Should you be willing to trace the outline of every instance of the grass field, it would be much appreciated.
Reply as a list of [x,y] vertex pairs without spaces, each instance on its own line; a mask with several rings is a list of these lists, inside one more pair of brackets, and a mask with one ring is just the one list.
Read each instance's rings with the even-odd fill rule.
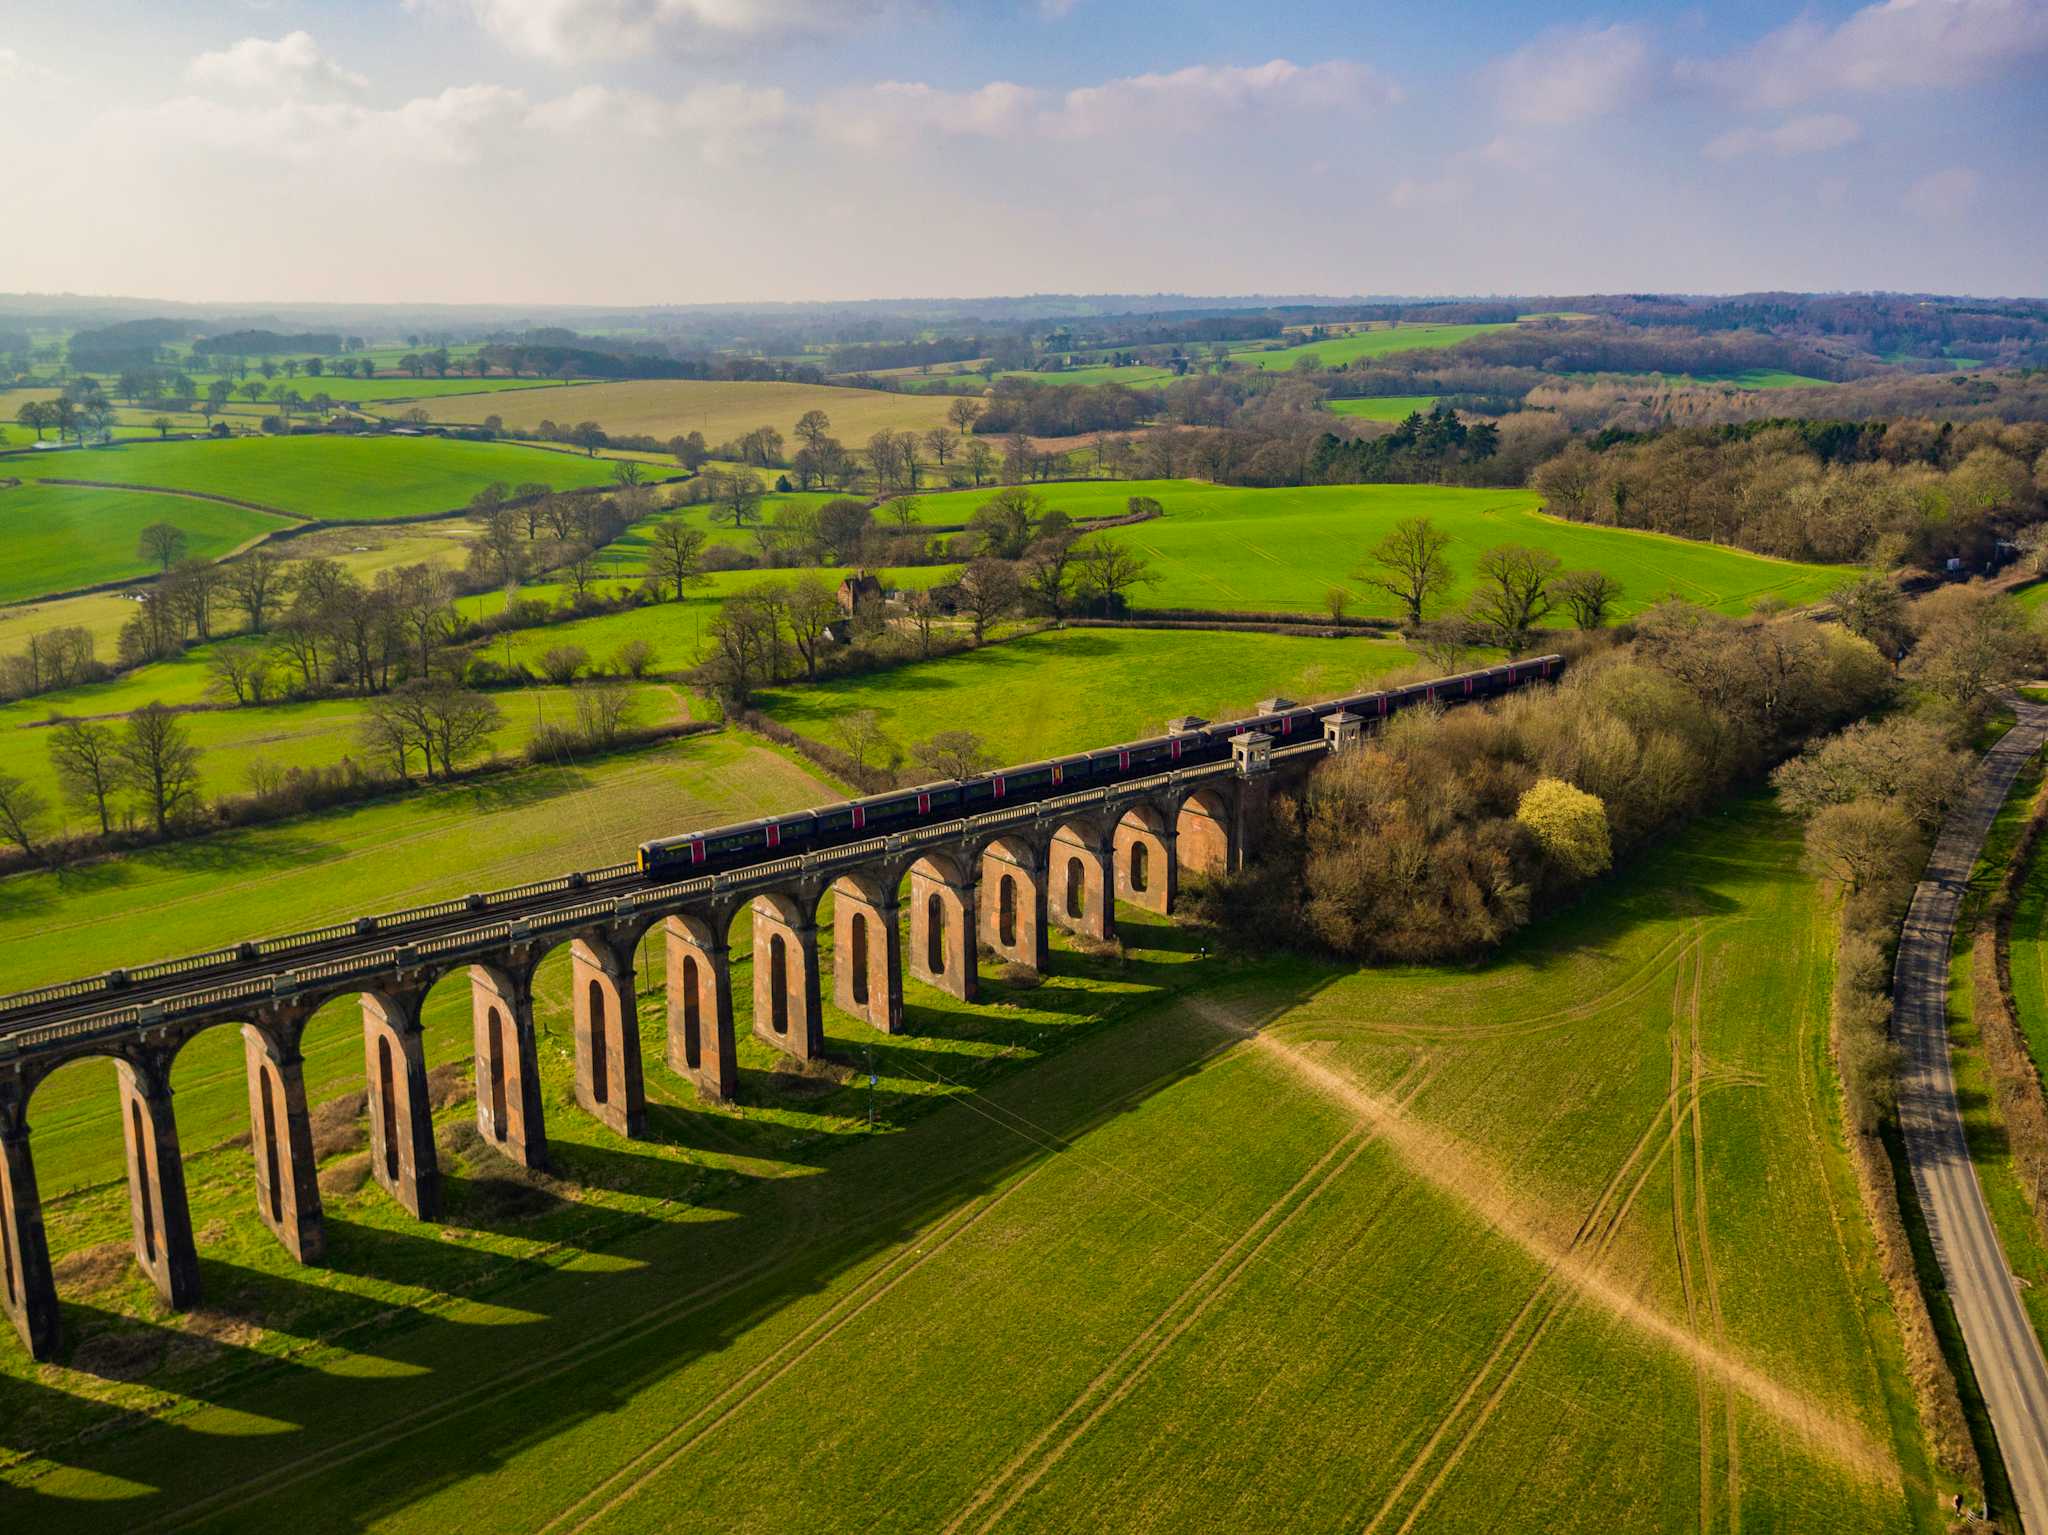
[[1259,350],[1266,342],[1234,351],[1233,361],[1268,370],[1288,370],[1307,357],[1327,368],[1404,351],[1450,347],[1479,336],[1510,327],[1504,324],[1404,324],[1382,329],[1364,330],[1315,342],[1274,350]]
[[828,744],[837,744],[832,722],[855,710],[874,710],[893,746],[902,751],[942,730],[967,729],[979,734],[1000,763],[1020,763],[1048,755],[1163,733],[1166,719],[1188,714],[1218,719],[1251,713],[1256,700],[1276,694],[1314,701],[1369,687],[1371,679],[1415,659],[1396,643],[1361,639],[1329,640],[1260,634],[1079,628],[1044,632],[922,665],[813,687],[764,693],[758,706],[781,723]]
[[1383,396],[1334,399],[1327,401],[1328,409],[1335,414],[1378,422],[1398,423],[1414,412],[1428,412],[1436,403],[1436,396]]
[[[1187,481],[1058,484],[1041,488],[1048,502],[1079,518],[1119,511],[1132,494],[1159,498],[1166,516],[1113,532],[1148,556],[1161,581],[1136,593],[1137,606],[1317,611],[1331,586],[1345,586],[1356,614],[1395,616],[1393,600],[1355,578],[1371,548],[1402,518],[1424,514],[1453,539],[1447,553],[1458,579],[1452,600],[1462,599],[1478,556],[1489,546],[1512,542],[1555,552],[1567,568],[1599,567],[1623,583],[1622,613],[1635,612],[1672,593],[1728,612],[1745,613],[1760,598],[1777,595],[1798,603],[1820,597],[1841,579],[1838,571],[1658,535],[1569,523],[1539,513],[1540,498],[1530,493],[1412,486],[1353,486],[1276,489],[1225,488]],[[950,500],[976,505],[972,492],[925,499],[934,516]]]
[[850,447],[860,448],[877,429],[921,431],[946,424],[947,400],[915,394],[785,383],[666,380],[579,385],[569,394],[453,396],[434,401],[430,408],[436,421],[480,423],[486,415],[501,415],[509,430],[530,430],[545,418],[565,425],[592,419],[615,434],[648,434],[662,440],[697,429],[713,447],[762,425],[772,425],[785,436],[785,451],[795,451],[794,423],[812,408],[826,412],[834,435]]
[[11,603],[94,584],[152,574],[157,566],[137,548],[140,530],[157,522],[171,522],[186,533],[188,556],[213,560],[264,532],[290,525],[283,519],[233,506],[183,497],[26,483],[14,488],[0,488],[0,534],[5,534],[8,557],[0,566],[0,603]]
[[544,482],[559,490],[611,483],[611,465],[603,460],[500,443],[459,441],[438,438],[310,436],[297,438],[256,437],[166,444],[156,447],[116,447],[0,459],[0,474],[32,479],[69,478],[223,495],[310,518],[371,521],[434,514],[463,506],[474,492],[490,482]]
[[[1123,961],[1056,948],[1048,984],[967,1007],[913,985],[901,1037],[828,1016],[832,1050],[857,1064],[872,1045],[880,1134],[865,1134],[868,1085],[850,1072],[803,1095],[748,1038],[737,1110],[705,1110],[659,1063],[658,1001],[644,1009],[651,1138],[626,1146],[565,1105],[563,976],[542,971],[541,1057],[558,1180],[523,1201],[445,1110],[450,1218],[422,1228],[372,1186],[329,1198],[330,1264],[294,1269],[251,1210],[239,1045],[227,1030],[187,1048],[177,1092],[210,1308],[166,1318],[129,1271],[71,1268],[71,1362],[36,1371],[0,1350],[0,1508],[25,1527],[128,1531],[146,1523],[437,1532],[488,1517],[497,1530],[1438,1529],[1939,1529],[1894,1333],[1841,1153],[1826,1059],[1827,936],[1790,824],[1756,803],[1702,821],[1649,862],[1480,967],[1349,973],[1293,959],[1197,959],[1186,935],[1126,911]],[[0,910],[0,959],[38,981],[122,932],[138,899],[152,899],[176,948],[260,909],[274,926],[396,901],[409,868],[448,866],[416,899],[527,870],[532,844],[585,814],[631,836],[674,785],[595,777],[530,804],[436,805],[431,828],[355,811],[182,868],[131,859],[92,885],[33,880]],[[39,1090],[37,1146],[53,1245],[68,1255],[128,1239],[107,1069],[72,1066]],[[315,1097],[349,1086],[361,1069],[354,1022],[341,1007],[308,1035]],[[467,996],[452,982],[429,999],[429,1062],[466,1055]],[[698,794],[803,792],[715,762],[702,741]],[[353,899],[291,905],[298,863],[331,871]]]
[[[408,374],[390,373],[367,379],[326,374],[314,378],[303,373],[289,380],[281,374],[268,381],[253,373],[245,380],[228,376],[229,384],[238,391],[247,381],[263,382],[266,393],[272,385],[281,383],[308,399],[323,392],[338,403],[357,404],[391,401],[433,400],[439,397],[565,387],[560,380],[493,376],[481,380],[474,377],[415,378]],[[237,410],[271,412],[276,407],[267,400],[253,404],[235,394],[229,404]],[[217,375],[193,375],[202,393]]]

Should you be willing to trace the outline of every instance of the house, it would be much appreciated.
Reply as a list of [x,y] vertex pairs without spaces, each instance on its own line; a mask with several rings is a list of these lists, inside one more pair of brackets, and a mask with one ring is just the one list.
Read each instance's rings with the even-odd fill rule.
[[838,604],[842,613],[850,617],[855,616],[862,607],[880,604],[883,600],[883,591],[880,581],[872,574],[861,570],[840,582],[837,592]]

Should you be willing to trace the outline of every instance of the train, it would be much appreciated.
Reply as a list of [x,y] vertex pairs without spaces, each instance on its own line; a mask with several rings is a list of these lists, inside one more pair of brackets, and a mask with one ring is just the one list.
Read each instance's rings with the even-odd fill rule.
[[1419,703],[1455,705],[1496,697],[1532,682],[1553,680],[1564,672],[1565,657],[1549,654],[1390,690],[1360,694],[1202,726],[1180,732],[998,770],[971,778],[939,781],[805,811],[641,843],[637,861],[642,874],[662,878],[692,877],[901,832],[926,824],[958,820],[1002,806],[1055,796],[1229,758],[1232,738],[1256,730],[1271,736],[1277,749],[1320,737],[1324,718],[1346,709],[1372,725]]

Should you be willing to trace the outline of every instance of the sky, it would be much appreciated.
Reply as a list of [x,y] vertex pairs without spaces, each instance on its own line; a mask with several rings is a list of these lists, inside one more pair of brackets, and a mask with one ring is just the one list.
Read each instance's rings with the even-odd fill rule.
[[2048,0],[1886,0],[1872,5],[1644,5],[1604,11],[1534,0],[1394,5],[1380,0],[112,0],[0,0],[0,292],[72,292],[194,300],[626,305],[1081,292],[1468,294],[1885,289],[2037,297],[2048,289]]

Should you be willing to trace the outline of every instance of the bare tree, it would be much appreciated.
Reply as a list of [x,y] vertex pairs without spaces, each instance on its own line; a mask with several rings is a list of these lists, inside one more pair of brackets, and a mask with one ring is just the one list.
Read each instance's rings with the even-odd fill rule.
[[159,521],[144,528],[139,537],[138,552],[140,557],[157,563],[161,571],[168,571],[172,564],[182,556],[188,542],[182,530],[169,522]]
[[280,557],[261,547],[224,567],[225,586],[231,598],[247,616],[249,629],[256,633],[265,632],[272,614],[282,604],[285,584],[285,563]]
[[496,703],[481,694],[465,691],[442,679],[413,678],[382,701],[422,752],[429,776],[434,774],[437,761],[441,777],[451,778],[457,766],[484,748],[504,720]]
[[659,657],[655,646],[644,638],[633,638],[622,645],[612,658],[612,670],[617,674],[637,679],[644,678]]
[[1623,592],[1618,580],[1595,568],[1564,572],[1555,579],[1552,588],[1554,595],[1572,615],[1575,625],[1582,630],[1595,630],[1603,627]]
[[968,434],[981,414],[981,404],[970,398],[963,396],[955,399],[948,409],[948,419],[964,438]]
[[841,715],[834,721],[833,730],[852,761],[857,775],[865,773],[870,762],[881,762],[885,754],[893,756],[888,739],[881,726],[879,713],[872,709],[856,709]]
[[680,516],[655,522],[648,530],[649,545],[648,568],[653,580],[672,593],[672,600],[681,601],[688,586],[704,584],[709,579],[700,572],[707,537],[701,530],[689,527]]
[[209,690],[217,696],[229,696],[237,706],[251,703],[262,704],[268,696],[273,658],[268,650],[255,645],[224,643],[214,648],[208,660]]
[[794,424],[793,432],[809,449],[817,450],[830,434],[831,424],[829,417],[823,410],[814,408],[803,412]]
[[966,779],[988,771],[994,764],[994,757],[974,732],[950,729],[912,747],[911,757],[921,772],[942,779]]
[[111,831],[111,801],[120,786],[120,765],[114,732],[104,724],[82,720],[67,720],[53,728],[49,744],[50,758],[64,795],[77,809],[94,813],[103,836]]
[[921,658],[930,659],[934,627],[939,614],[937,602],[929,590],[920,589],[909,593],[904,602],[905,613],[918,638]]
[[1106,537],[1099,537],[1084,546],[1079,558],[1079,588],[1087,600],[1111,612],[1127,602],[1127,594],[1138,586],[1155,582],[1157,578],[1142,555],[1128,545]]
[[0,836],[13,843],[29,858],[38,857],[35,839],[39,837],[48,813],[48,803],[42,793],[23,780],[10,774],[0,773]]
[[597,750],[611,750],[630,723],[637,704],[637,694],[627,683],[613,678],[583,682],[574,689],[574,705],[578,731],[587,746]]
[[1426,618],[1428,605],[1448,592],[1454,578],[1443,552],[1450,542],[1449,536],[1437,530],[1426,516],[1401,520],[1370,552],[1368,569],[1355,577],[1391,595],[1401,605],[1406,623],[1419,624]]
[[1013,611],[1019,601],[1021,590],[1014,568],[1005,560],[982,558],[969,562],[958,580],[959,606],[970,618],[975,644],[984,643],[987,628],[995,621]]
[[1514,655],[1527,647],[1532,631],[1556,606],[1550,587],[1561,561],[1553,553],[1515,545],[1501,545],[1488,549],[1480,556],[1475,571],[1475,589],[1468,604],[1468,613],[1490,642]]
[[818,663],[831,624],[841,616],[836,594],[819,576],[807,575],[797,580],[788,590],[783,599],[783,613],[795,645],[804,662],[808,680],[816,680]]
[[588,664],[589,654],[583,647],[575,645],[558,645],[548,649],[541,657],[539,663],[543,675],[548,681],[557,685],[569,685]]
[[199,798],[198,749],[193,746],[180,720],[159,701],[154,701],[129,716],[125,732],[115,747],[122,785],[138,794],[160,837],[166,834],[171,823],[196,806]]
[[955,446],[954,436],[942,427],[933,427],[922,434],[920,441],[942,470]]

